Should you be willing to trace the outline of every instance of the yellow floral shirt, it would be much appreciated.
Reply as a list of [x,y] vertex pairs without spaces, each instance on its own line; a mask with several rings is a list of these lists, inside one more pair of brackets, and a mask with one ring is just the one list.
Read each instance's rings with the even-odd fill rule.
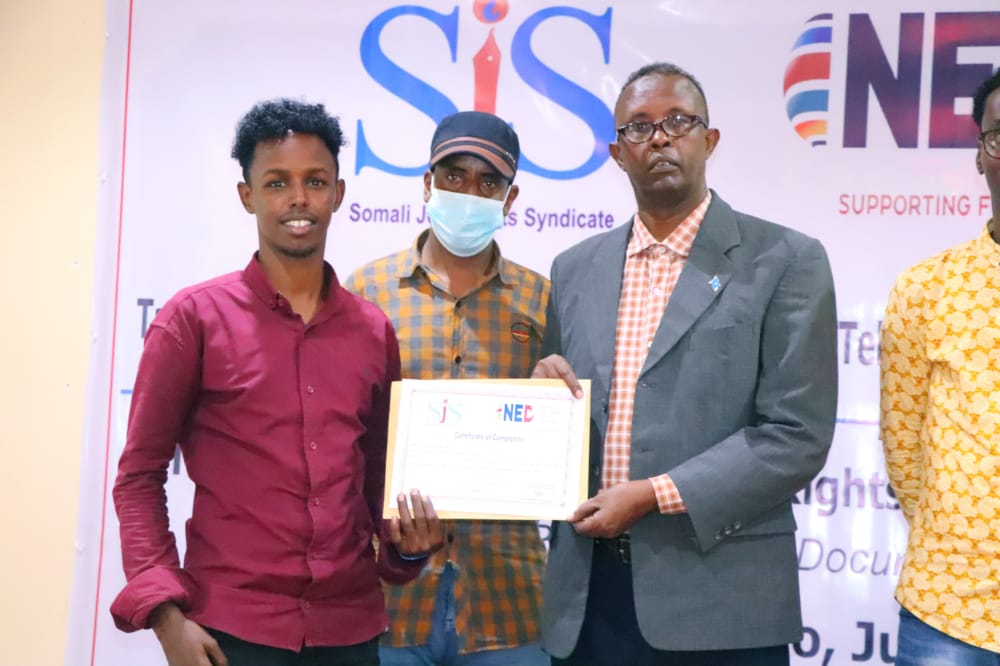
[[959,640],[991,651],[1000,651],[1000,248],[986,229],[978,238],[950,249],[907,270],[897,279],[888,303],[881,335],[881,432],[889,477],[911,531],[896,594],[897,601],[927,624]]

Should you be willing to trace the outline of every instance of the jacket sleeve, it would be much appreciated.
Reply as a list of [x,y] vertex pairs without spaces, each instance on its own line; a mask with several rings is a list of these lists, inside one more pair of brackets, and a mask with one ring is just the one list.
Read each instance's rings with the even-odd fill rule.
[[789,256],[763,313],[752,421],[719,442],[668,471],[683,498],[701,550],[708,550],[791,499],[824,465],[833,438],[837,402],[836,307],[832,273],[823,246],[812,238],[790,246]]

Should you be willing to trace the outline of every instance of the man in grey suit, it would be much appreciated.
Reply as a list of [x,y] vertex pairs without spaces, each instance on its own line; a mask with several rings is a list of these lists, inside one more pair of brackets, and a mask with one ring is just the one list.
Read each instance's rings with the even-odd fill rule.
[[610,144],[611,155],[632,183],[638,211],[629,223],[576,245],[554,259],[545,338],[535,377],[563,378],[580,397],[577,376],[591,378],[591,496],[566,521],[554,524],[544,590],[543,639],[554,663],[585,666],[645,664],[735,666],[789,664],[788,644],[802,637],[792,498],[823,466],[832,439],[836,408],[836,316],[832,276],[824,249],[816,239],[734,210],[706,186],[705,163],[719,141],[719,130],[709,128],[707,106],[701,86],[691,75],[671,64],[655,63],[630,75],[616,103],[617,142]]

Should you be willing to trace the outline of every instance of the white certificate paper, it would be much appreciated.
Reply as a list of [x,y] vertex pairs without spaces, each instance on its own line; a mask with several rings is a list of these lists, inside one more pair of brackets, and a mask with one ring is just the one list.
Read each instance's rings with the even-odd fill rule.
[[384,516],[398,516],[397,495],[415,488],[432,499],[437,514],[443,518],[563,520],[586,498],[589,451],[589,380],[580,380],[586,396],[576,400],[562,380],[530,379],[524,380],[405,380],[393,383],[385,487]]

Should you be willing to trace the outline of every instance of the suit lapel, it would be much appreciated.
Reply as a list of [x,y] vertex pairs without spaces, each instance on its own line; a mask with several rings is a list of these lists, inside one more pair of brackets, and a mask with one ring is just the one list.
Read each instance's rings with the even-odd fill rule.
[[584,297],[589,303],[588,311],[592,314],[588,325],[589,339],[598,376],[590,379],[599,380],[602,384],[606,395],[610,394],[616,336],[617,314],[621,290],[626,251],[633,220],[604,237],[592,256],[591,279],[587,284],[593,288]]
[[733,272],[732,263],[726,253],[741,242],[733,210],[713,191],[713,199],[698,231],[690,253],[666,308],[648,353],[640,376],[656,365],[677,343],[712,303],[721,295]]

